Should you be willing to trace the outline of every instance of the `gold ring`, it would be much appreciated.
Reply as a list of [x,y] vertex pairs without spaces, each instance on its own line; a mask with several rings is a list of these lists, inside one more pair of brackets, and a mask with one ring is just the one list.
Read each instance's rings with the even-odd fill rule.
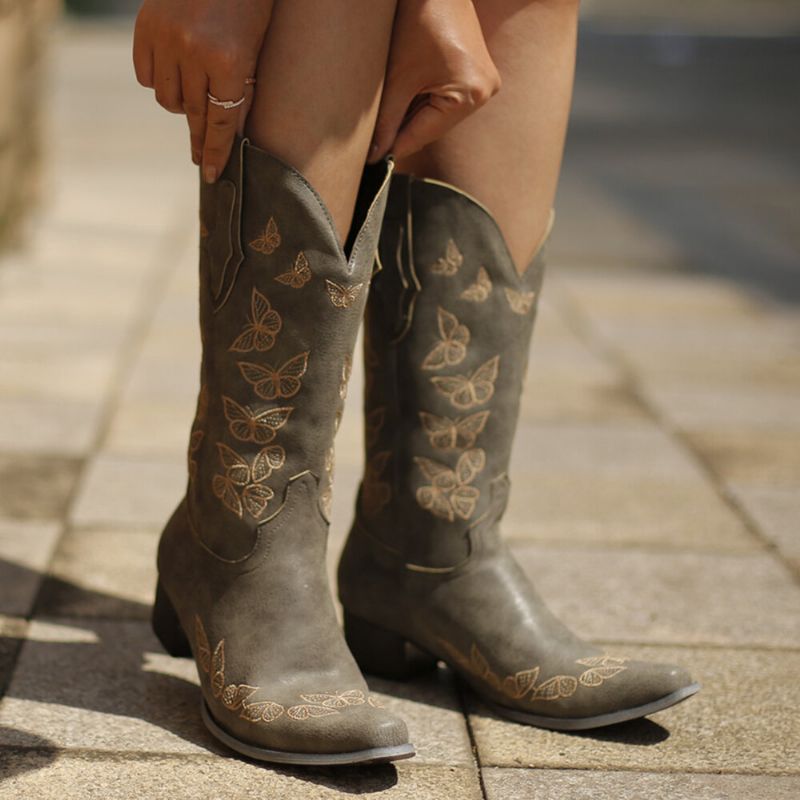
[[256,78],[252,77],[245,79],[245,85],[247,86],[251,86],[256,84],[257,80]]

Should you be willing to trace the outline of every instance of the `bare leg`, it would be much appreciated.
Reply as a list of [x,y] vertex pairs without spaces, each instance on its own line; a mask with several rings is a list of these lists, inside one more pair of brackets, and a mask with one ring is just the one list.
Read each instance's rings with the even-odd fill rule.
[[491,210],[503,231],[518,271],[523,272],[546,232],[558,180],[573,84],[578,0],[475,0],[487,44],[503,80],[501,91],[489,103],[434,144],[398,165],[401,171],[449,182],[474,196]]
[[349,228],[360,178],[372,136],[382,88],[395,10],[396,0],[277,0],[258,66],[256,92],[245,132],[254,144],[272,153],[301,171],[327,203],[342,242]]

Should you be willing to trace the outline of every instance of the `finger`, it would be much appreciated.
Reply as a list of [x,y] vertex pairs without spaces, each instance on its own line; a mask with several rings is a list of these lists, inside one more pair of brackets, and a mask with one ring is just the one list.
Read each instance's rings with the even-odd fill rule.
[[253,104],[255,95],[255,79],[250,79],[253,83],[248,83],[245,89],[245,102],[241,107],[237,127],[237,131],[240,136],[244,135],[246,124],[246,122]]
[[184,64],[181,69],[182,83],[183,109],[187,117],[190,133],[192,160],[196,165],[200,165],[204,146],[207,121],[207,113],[208,101],[207,97],[208,87],[208,78],[204,71],[196,67]]
[[181,84],[181,74],[179,66],[174,62],[160,60],[156,58],[154,66],[154,87],[157,102],[164,108],[173,113],[183,113],[183,108]]
[[376,163],[387,154],[395,141],[404,119],[410,111],[409,106],[414,99],[414,92],[405,90],[389,78],[384,89],[368,155],[368,163]]
[[471,113],[472,109],[456,98],[436,96],[430,98],[428,103],[417,110],[400,129],[394,142],[391,151],[395,158],[401,159],[415,153],[424,147],[440,138]]
[[[239,121],[241,106],[226,109],[209,101],[207,107],[206,127],[202,161],[204,179],[209,183],[214,183],[223,170],[229,158]],[[219,88],[215,82],[210,82],[210,92],[217,100],[238,102],[244,95],[245,75],[241,79],[220,82]]]
[[133,61],[135,74],[138,82],[143,86],[149,88],[153,88],[153,56],[151,48],[146,45],[137,25],[134,35],[133,46]]

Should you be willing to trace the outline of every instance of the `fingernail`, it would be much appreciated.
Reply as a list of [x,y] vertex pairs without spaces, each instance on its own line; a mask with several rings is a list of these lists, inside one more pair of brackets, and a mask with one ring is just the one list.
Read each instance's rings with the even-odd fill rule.
[[199,166],[201,161],[199,153],[193,153],[192,156],[192,160],[195,165]]
[[210,184],[216,183],[217,175],[217,171],[216,167],[212,166],[207,166],[204,171],[204,177],[206,182]]
[[379,147],[377,143],[373,143],[369,148],[368,157],[368,163],[371,163],[378,159]]

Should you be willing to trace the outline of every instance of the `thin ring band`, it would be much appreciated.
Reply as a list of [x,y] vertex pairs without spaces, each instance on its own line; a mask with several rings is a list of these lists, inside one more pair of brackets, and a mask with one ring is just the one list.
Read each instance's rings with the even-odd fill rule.
[[214,105],[222,108],[225,110],[235,109],[243,104],[245,100],[245,94],[239,99],[234,101],[230,100],[221,100],[208,92],[207,95],[209,102]]
[[250,78],[245,79],[245,85],[247,86],[251,86],[256,84],[258,80],[254,77],[250,77]]

